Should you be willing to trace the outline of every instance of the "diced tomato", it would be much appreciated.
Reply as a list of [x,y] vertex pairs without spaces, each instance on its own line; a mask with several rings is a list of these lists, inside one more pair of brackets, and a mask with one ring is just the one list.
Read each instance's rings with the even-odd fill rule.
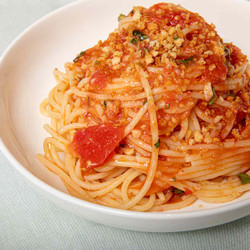
[[[209,66],[207,66],[205,71],[204,74],[208,80],[212,83],[215,83],[220,80],[225,80],[226,78],[227,72],[228,70],[224,63],[225,61],[225,60],[222,56],[218,56],[214,55],[212,56],[211,56],[206,59],[206,64]],[[210,70],[209,67],[210,65],[214,65],[213,64],[216,66],[214,70]]]
[[87,128],[79,130],[75,133],[73,140],[69,146],[69,149],[73,151],[76,155],[80,157],[83,167],[88,168],[92,168],[97,167],[105,163],[113,153],[115,149],[123,138],[124,134],[124,127],[115,127],[109,124],[103,124],[99,125],[91,126]]
[[193,193],[191,190],[187,189],[185,189],[185,195],[189,195]]
[[231,44],[230,46],[232,51],[230,57],[231,64],[235,66],[238,66],[242,64],[247,61],[247,59],[246,55],[243,54],[240,49],[236,46]]
[[103,72],[104,71],[99,70],[97,71],[91,76],[90,81],[90,85],[93,89],[98,90],[102,89],[107,86],[108,80],[108,75]]

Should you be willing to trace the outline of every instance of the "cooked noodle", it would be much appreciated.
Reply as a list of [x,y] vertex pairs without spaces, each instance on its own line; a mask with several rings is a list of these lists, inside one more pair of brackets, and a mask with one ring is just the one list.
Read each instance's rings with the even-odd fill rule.
[[45,139],[43,145],[44,155],[38,154],[37,159],[50,170],[60,176],[69,193],[75,197],[95,203],[116,208],[138,211],[164,211],[182,208],[190,205],[198,199],[211,203],[229,202],[250,190],[249,176],[250,166],[250,126],[249,111],[250,68],[246,56],[233,44],[224,43],[212,26],[208,24],[198,14],[190,12],[180,6],[162,3],[147,9],[137,6],[127,16],[121,15],[118,29],[111,33],[107,40],[79,54],[72,63],[65,63],[65,73],[55,69],[54,74],[57,84],[41,104],[40,112],[51,119],[51,125],[45,124],[44,129],[52,136]]

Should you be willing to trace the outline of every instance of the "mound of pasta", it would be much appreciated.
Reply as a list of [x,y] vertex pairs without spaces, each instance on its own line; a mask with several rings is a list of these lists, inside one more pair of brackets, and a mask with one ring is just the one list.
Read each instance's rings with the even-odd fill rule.
[[165,211],[186,207],[198,199],[211,203],[219,203],[231,201],[250,189],[250,99],[250,68],[247,58],[240,49],[231,43],[224,43],[216,31],[213,24],[209,24],[200,16],[174,4],[161,3],[147,9],[143,7],[135,7],[127,16],[122,14],[118,17],[119,27],[104,41],[99,41],[97,45],[80,53],[73,61],[65,64],[65,73],[55,69],[54,74],[57,84],[42,103],[39,110],[51,119],[51,124],[43,126],[51,136],[45,139],[43,145],[44,155],[38,154],[37,159],[50,170],[60,176],[70,194],[81,199],[111,207],[139,211]]

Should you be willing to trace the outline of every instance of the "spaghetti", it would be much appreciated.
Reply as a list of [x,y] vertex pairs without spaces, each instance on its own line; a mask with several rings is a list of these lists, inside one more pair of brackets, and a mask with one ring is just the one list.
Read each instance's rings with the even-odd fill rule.
[[162,3],[149,8],[135,7],[127,16],[119,15],[119,28],[109,35],[108,39],[81,53],[70,63],[65,64],[65,73],[55,69],[54,74],[57,84],[40,106],[41,113],[51,119],[51,125],[46,124],[44,128],[52,136],[45,139],[43,145],[44,155],[38,154],[37,159],[50,170],[61,177],[70,194],[84,200],[116,208],[138,211],[164,211],[186,207],[198,199],[212,203],[228,202],[240,196],[245,192],[250,190],[250,123],[249,112],[250,68],[246,56],[232,43],[224,43],[215,30],[214,25],[209,25],[196,13],[190,12],[178,5]]

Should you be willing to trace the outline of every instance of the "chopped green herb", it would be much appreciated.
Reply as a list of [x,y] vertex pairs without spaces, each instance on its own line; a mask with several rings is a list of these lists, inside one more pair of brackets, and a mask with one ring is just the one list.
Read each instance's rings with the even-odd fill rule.
[[176,178],[174,176],[173,181],[176,182]]
[[103,103],[105,110],[107,107],[107,101],[105,99]]
[[183,194],[184,192],[184,191],[177,188],[175,188],[171,191],[175,194]]
[[186,59],[181,59],[180,61],[181,63],[186,65],[187,64],[193,60],[193,59],[194,58],[190,57]]
[[250,176],[249,175],[245,173],[240,173],[242,174],[238,174],[239,179],[240,178],[242,186],[243,185],[249,183],[250,183]]
[[100,62],[100,61],[97,60],[94,65],[96,66],[101,63]]
[[119,145],[121,148],[125,148],[126,146],[126,144],[121,144]]
[[167,102],[166,109],[169,109],[170,108],[170,104],[168,103]]
[[133,33],[134,36],[143,35],[144,35],[141,31],[137,30],[134,30]]
[[80,52],[80,53],[73,61],[73,62],[77,62],[81,56],[83,56],[85,53],[85,51],[84,51]]
[[229,93],[228,96],[232,96],[232,97],[236,98],[236,95],[233,93]]
[[159,148],[161,143],[160,138],[157,143],[156,143],[153,145],[157,148]]
[[147,99],[145,99],[143,103],[144,106],[147,102]]
[[231,53],[229,49],[225,46],[224,48],[225,56],[230,56]]
[[140,31],[138,30],[134,30],[133,32],[133,36],[137,37],[138,35],[139,41],[142,41],[148,38],[148,36],[147,36]]
[[133,38],[129,41],[133,44],[137,44],[138,40],[135,38]]
[[120,21],[127,16],[123,14],[120,14],[118,17],[118,21]]
[[139,38],[140,42],[141,41],[148,39],[148,36],[144,35],[140,35]]
[[211,105],[216,101],[217,97],[216,93],[214,88],[212,86],[213,95],[210,100],[209,99],[208,105]]
[[178,40],[180,38],[178,36],[174,38],[174,40]]

